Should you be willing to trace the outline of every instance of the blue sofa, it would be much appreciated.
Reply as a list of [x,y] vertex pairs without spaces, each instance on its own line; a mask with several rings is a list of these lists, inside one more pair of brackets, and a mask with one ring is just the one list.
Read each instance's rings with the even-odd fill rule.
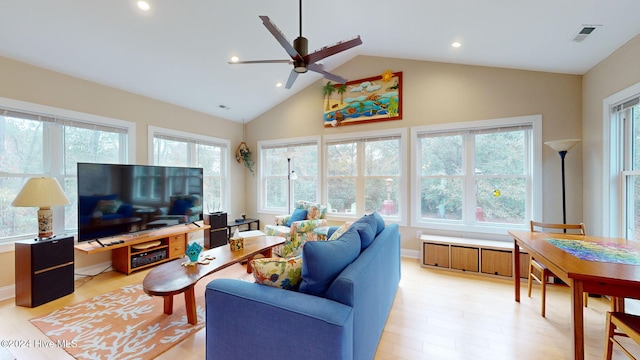
[[[247,359],[251,358],[270,359],[373,359],[397,290],[400,278],[400,236],[397,223],[385,226],[382,221],[383,228],[377,232],[370,245],[360,252],[359,247],[355,260],[342,269],[321,296],[232,279],[218,279],[208,283],[206,291],[206,359]],[[303,261],[307,261],[304,254],[317,242],[307,242],[303,249]],[[305,276],[304,267],[311,264],[303,263],[303,280]]]

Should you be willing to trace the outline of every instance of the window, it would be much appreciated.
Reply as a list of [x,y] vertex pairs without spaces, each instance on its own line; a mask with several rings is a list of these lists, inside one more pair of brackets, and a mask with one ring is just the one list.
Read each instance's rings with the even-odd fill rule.
[[54,207],[54,233],[71,232],[77,230],[77,185],[76,166],[77,162],[127,163],[133,144],[134,127],[133,123],[13,100],[0,98],[0,240],[11,240],[31,237],[38,232],[37,225],[37,208],[12,208],[11,203],[28,178],[44,176],[57,178],[71,203],[64,207]]
[[540,183],[535,178],[536,150],[534,144],[541,144],[535,137],[537,124],[541,121],[539,116],[467,123],[443,126],[413,128],[415,162],[414,177],[414,227],[429,227],[447,230],[459,230],[462,224],[468,231],[485,232],[498,232],[502,229],[524,226],[533,217],[534,209],[538,208],[534,202],[534,184]]
[[[229,140],[222,139],[189,133],[149,126],[149,137],[152,142],[152,148],[149,152],[151,157],[150,163],[163,166],[202,167],[204,176],[203,185],[204,196],[203,203],[203,210],[209,212],[219,211],[223,209],[228,209],[229,188],[228,177]],[[144,196],[153,196],[151,193]],[[149,187],[148,191],[154,191]]]
[[332,216],[356,217],[376,211],[388,220],[400,222],[403,218],[404,194],[405,182],[401,177],[405,172],[406,167],[405,144],[405,132],[403,128],[391,131],[374,132],[329,136],[325,137],[324,146],[325,152],[326,196],[325,201],[328,206],[328,213]]
[[[259,194],[261,211],[277,213],[285,213],[287,208],[291,209],[294,201],[301,200],[319,202],[319,158],[318,153],[319,137],[309,137],[284,140],[264,141],[258,142],[258,156],[260,160],[259,173]],[[290,187],[287,187],[289,167],[296,175],[294,180],[290,180]],[[286,205],[288,196],[289,206]],[[289,155],[290,162],[286,161]]]
[[611,172],[613,177],[619,179],[617,193],[612,204],[616,207],[613,212],[619,212],[618,222],[614,222],[615,232],[614,236],[620,235],[631,240],[640,241],[640,93],[617,103],[610,108],[613,134],[613,142],[617,161],[611,162]]

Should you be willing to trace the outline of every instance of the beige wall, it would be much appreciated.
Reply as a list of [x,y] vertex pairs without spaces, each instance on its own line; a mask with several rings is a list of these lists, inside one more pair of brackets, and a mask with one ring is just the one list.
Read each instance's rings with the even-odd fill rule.
[[[244,196],[243,185],[246,172],[243,167],[235,162],[235,149],[243,137],[242,124],[236,123],[166,103],[58,73],[0,57],[0,97],[29,102],[129,121],[136,123],[136,144],[135,159],[138,164],[148,164],[147,131],[149,125],[201,134],[230,140],[231,144],[229,160],[230,164],[231,192],[234,198],[230,203],[230,213],[239,213],[244,211]],[[7,247],[1,247],[0,252],[0,288],[14,283],[14,252],[1,251]],[[110,251],[103,254],[88,255],[76,252],[76,269],[102,263],[110,260]]]
[[603,123],[609,119],[603,119],[603,100],[635,84],[640,82],[640,68],[637,63],[640,56],[640,35],[630,41],[584,75],[583,82],[583,124],[582,128],[584,168],[583,179],[584,191],[583,195],[585,223],[590,225],[590,232],[596,235],[610,235],[603,233],[603,226],[604,222],[602,209],[608,206],[603,200],[603,187],[604,175],[603,162],[604,158],[603,137]]
[[[326,81],[320,80],[251,122],[247,124],[248,144],[254,149],[258,140],[281,139],[319,134],[323,135],[403,127],[408,129],[413,126],[481,120],[526,115],[541,114],[543,118],[543,141],[567,138],[579,138],[581,134],[581,76],[505,69],[375,57],[359,56],[334,71],[350,79],[364,78],[382,74],[386,69],[403,72],[403,120],[324,129],[322,118],[322,86]],[[557,153],[545,146],[543,150],[543,212],[545,221],[562,221],[560,158]],[[566,157],[566,171],[571,183],[567,190],[567,205],[568,221],[582,221],[582,153],[580,145]],[[248,177],[246,185],[246,210],[248,214],[259,216],[263,222],[273,223],[273,214],[257,214],[257,177]],[[416,228],[402,227],[403,249],[417,250]],[[410,190],[409,172],[405,183]]]

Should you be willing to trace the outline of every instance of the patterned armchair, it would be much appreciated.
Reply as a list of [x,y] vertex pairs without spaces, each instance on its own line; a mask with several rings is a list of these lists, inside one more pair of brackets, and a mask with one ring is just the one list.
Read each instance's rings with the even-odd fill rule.
[[297,221],[293,221],[290,227],[285,225],[291,216],[291,214],[278,216],[275,217],[275,225],[266,225],[265,229],[267,234],[271,236],[283,236],[286,240],[284,244],[274,247],[272,251],[276,256],[289,258],[301,255],[302,245],[307,241],[313,241],[318,240],[316,233],[312,230],[319,226],[326,226],[327,223],[325,219],[327,210],[326,206],[316,203],[300,200],[295,204],[295,209],[307,210],[307,215],[305,220]]

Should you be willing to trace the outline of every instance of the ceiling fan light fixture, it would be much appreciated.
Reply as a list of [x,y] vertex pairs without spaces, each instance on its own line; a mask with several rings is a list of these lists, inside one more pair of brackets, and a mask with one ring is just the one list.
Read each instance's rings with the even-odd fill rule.
[[232,56],[230,59],[231,62],[233,63],[237,63],[239,60],[240,59],[236,56]]
[[308,71],[307,66],[304,62],[305,61],[294,61],[294,71],[297,73],[305,73]]

